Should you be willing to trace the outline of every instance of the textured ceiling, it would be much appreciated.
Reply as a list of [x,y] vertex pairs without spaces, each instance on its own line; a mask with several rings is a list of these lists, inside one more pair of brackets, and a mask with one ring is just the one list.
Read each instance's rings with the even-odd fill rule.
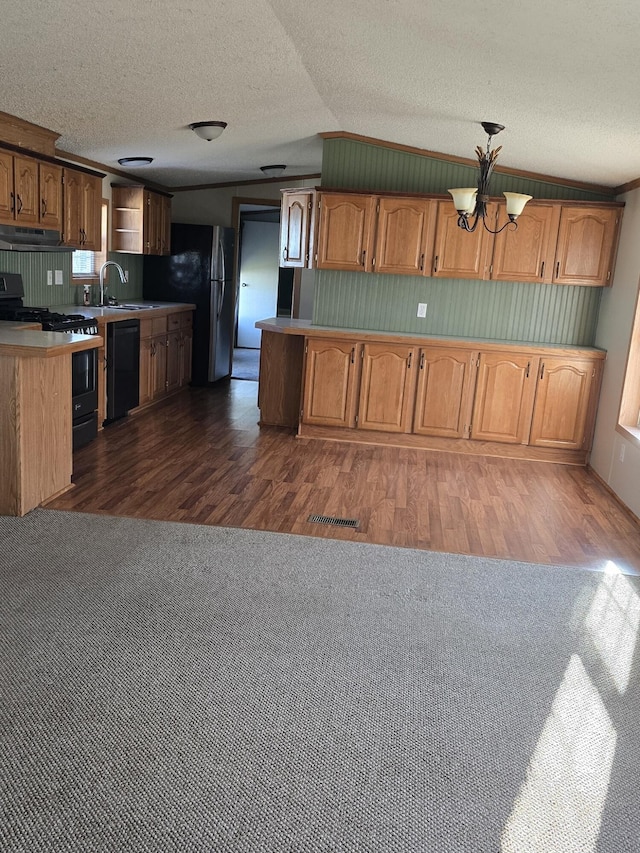
[[[640,66],[640,3],[542,0],[532,3],[456,0],[318,0],[138,0],[25,0],[3,4],[0,34],[0,110],[60,132],[59,148],[113,167],[121,156],[152,155],[154,164],[136,173],[168,187],[262,178],[261,164],[287,163],[286,178],[320,171],[322,147],[318,132],[340,130],[465,157],[486,141],[479,120],[503,123],[501,165],[614,187],[640,177],[640,99],[636,93]],[[188,130],[188,123],[211,119],[229,122],[220,139],[207,143]]]

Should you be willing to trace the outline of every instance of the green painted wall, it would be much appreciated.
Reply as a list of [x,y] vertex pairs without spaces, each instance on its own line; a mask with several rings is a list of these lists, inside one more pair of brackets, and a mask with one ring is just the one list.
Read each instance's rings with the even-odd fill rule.
[[[317,270],[315,276],[313,324],[340,327],[489,338],[527,342],[593,345],[601,296],[601,288],[431,278]],[[323,145],[322,186],[335,188],[386,191],[444,193],[450,186],[475,186],[477,173],[475,168],[350,140],[329,138]],[[585,191],[549,182],[537,181],[497,173],[492,177],[491,191],[494,196],[504,191],[525,192],[537,198],[589,200],[611,200],[610,196]],[[426,321],[416,318],[417,302],[428,302]]]
[[[0,251],[0,272],[17,272],[22,274],[25,291],[24,304],[39,307],[52,307],[62,305],[80,305],[82,301],[82,287],[71,284],[71,261],[72,253],[20,252]],[[118,253],[109,253],[109,259],[114,260],[129,272],[129,282],[122,286],[116,273],[110,273],[108,280],[109,294],[119,299],[137,299],[142,297],[143,275],[143,256]],[[47,270],[63,270],[63,286],[47,285]]]

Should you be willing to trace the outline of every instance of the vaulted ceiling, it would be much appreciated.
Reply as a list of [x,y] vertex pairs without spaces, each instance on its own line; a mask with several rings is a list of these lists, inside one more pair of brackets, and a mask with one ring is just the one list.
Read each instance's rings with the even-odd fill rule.
[[[60,132],[59,148],[115,168],[120,157],[146,155],[155,158],[151,166],[131,172],[169,187],[261,179],[260,165],[286,163],[286,178],[320,172],[322,148],[319,132],[339,130],[463,157],[472,157],[475,146],[485,142],[480,120],[503,123],[501,165],[615,187],[640,177],[640,100],[638,93],[640,6],[629,1],[611,4],[580,0],[538,0],[534,3],[402,0],[192,0],[186,2],[113,0],[23,0],[3,5],[0,32],[0,110]],[[188,127],[189,123],[210,119],[228,122],[227,130],[214,142],[201,141]]]

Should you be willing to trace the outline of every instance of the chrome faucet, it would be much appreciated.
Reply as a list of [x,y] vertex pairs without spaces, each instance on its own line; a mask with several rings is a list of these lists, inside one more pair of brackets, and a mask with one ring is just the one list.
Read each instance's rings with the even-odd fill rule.
[[99,287],[100,291],[99,300],[99,306],[103,307],[105,306],[104,293],[104,287],[105,269],[109,266],[114,266],[118,271],[122,284],[126,283],[126,278],[122,267],[116,262],[108,260],[102,265],[99,271]]

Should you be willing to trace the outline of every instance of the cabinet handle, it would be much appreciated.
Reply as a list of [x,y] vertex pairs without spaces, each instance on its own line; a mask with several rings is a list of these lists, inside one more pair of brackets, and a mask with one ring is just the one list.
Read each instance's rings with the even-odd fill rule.
[[439,256],[435,256],[434,263],[434,273],[437,272],[438,268],[438,262]]
[[361,264],[363,268],[365,266],[366,254],[366,250],[363,250],[362,255]]
[[424,269],[424,262],[425,256],[423,252],[420,257],[420,263],[419,267],[420,271],[423,271]]
[[559,275],[559,271],[560,261],[557,261],[556,265],[556,269],[555,276],[557,279]]
[[10,201],[10,207],[11,213],[15,213],[15,195],[12,191],[10,194],[11,203]]
[[545,366],[543,361],[541,365],[540,376],[540,380],[542,380],[544,375],[544,370]]
[[410,352],[408,357],[407,364],[407,368],[409,369],[411,368],[412,358],[412,352]]
[[17,212],[19,215],[21,212],[23,207],[23,203],[20,194],[16,194],[18,195],[16,196],[18,205]]
[[527,365],[525,374],[525,378],[529,378],[530,372],[530,362],[528,362]]
[[544,276],[545,263],[546,262],[542,261],[541,268],[540,277],[543,278]]
[[41,201],[41,219],[42,217],[43,219],[46,214],[47,210],[46,211],[47,206],[46,199],[42,198]]
[[355,347],[352,347],[351,350],[351,364],[354,364],[355,360]]
[[425,357],[424,350],[421,354],[419,369],[422,370],[424,369]]
[[284,247],[283,252],[283,260],[288,260],[288,248],[286,247]]

